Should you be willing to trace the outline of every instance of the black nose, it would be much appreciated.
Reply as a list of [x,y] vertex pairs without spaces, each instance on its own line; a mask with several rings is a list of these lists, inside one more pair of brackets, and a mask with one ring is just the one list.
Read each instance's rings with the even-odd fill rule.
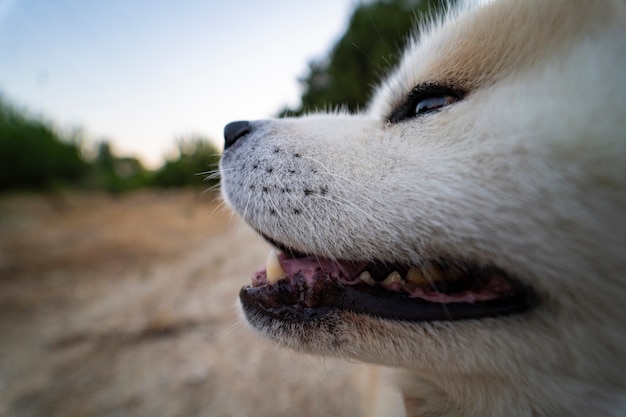
[[224,149],[226,149],[233,145],[235,142],[252,131],[252,126],[250,122],[246,121],[235,121],[237,122],[232,122],[226,125],[224,129],[224,138],[225,140]]

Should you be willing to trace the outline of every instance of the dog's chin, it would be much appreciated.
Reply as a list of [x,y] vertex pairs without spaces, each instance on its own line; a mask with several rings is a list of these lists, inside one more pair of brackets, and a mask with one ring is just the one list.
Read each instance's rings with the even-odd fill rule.
[[240,292],[240,299],[246,319],[255,327],[263,331],[281,324],[313,326],[346,313],[377,319],[417,323],[491,318],[527,312],[537,304],[535,292],[511,274],[495,266],[481,264],[445,257],[423,260],[416,264],[406,261],[364,260],[341,260],[321,258],[315,254],[302,253],[266,237],[281,252],[270,254],[266,268],[258,271],[253,275],[251,284],[243,287]]

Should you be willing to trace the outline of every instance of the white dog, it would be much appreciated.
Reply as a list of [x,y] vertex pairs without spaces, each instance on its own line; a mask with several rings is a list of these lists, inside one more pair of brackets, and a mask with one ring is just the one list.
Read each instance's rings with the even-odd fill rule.
[[244,316],[255,329],[280,344],[311,353],[347,357],[397,368],[408,416],[626,416],[626,2],[619,0],[503,0],[458,8],[415,39],[397,70],[377,91],[367,114],[314,114],[303,118],[230,123],[225,129],[226,147],[220,164],[224,198],[250,225],[282,251],[269,255],[267,268],[256,273],[240,294]]

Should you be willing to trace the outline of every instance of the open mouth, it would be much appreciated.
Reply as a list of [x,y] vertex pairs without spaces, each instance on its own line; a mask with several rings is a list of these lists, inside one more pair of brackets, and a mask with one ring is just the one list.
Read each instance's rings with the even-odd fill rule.
[[417,265],[403,264],[392,264],[376,261],[344,261],[330,260],[296,252],[272,241],[282,252],[271,251],[268,257],[266,268],[258,271],[253,275],[251,284],[240,289],[240,298],[244,306],[283,320],[309,320],[318,318],[335,309],[370,315],[387,319],[411,321],[427,321],[473,319],[525,312],[534,305],[536,299],[531,290],[505,272],[495,267],[478,266],[467,263],[444,259],[426,260]]

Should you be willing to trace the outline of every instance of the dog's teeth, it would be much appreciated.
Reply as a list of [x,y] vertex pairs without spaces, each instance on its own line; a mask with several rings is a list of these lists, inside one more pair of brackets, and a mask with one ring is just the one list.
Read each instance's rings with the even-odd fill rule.
[[457,267],[453,266],[450,266],[446,271],[446,280],[449,281],[457,281],[462,279],[466,276],[465,272],[461,269]]
[[363,271],[357,278],[364,282],[371,286],[372,286],[376,284],[376,282],[368,271]]
[[407,273],[406,277],[406,281],[417,285],[426,285],[430,282],[428,280],[424,275],[424,274],[421,269],[414,266],[412,266]]
[[441,270],[435,263],[429,262],[425,262],[423,266],[422,265],[423,272],[426,278],[428,283],[432,283],[444,280],[443,274]]
[[266,274],[268,282],[272,284],[287,276],[285,272],[280,264],[277,253],[274,249],[271,249],[269,253],[267,258],[266,269]]
[[394,283],[398,283],[405,284],[405,283],[398,271],[394,271],[388,275],[382,283],[382,285],[387,287]]

